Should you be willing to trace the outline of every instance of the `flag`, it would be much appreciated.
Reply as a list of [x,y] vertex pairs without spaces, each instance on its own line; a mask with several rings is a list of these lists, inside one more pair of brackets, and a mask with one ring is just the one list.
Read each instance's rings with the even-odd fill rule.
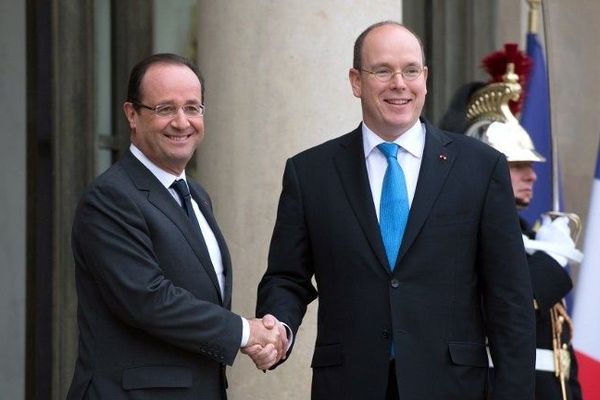
[[528,33],[526,51],[533,64],[526,87],[523,109],[521,116],[521,124],[529,134],[534,144],[535,149],[547,160],[543,163],[534,163],[533,167],[537,175],[534,191],[535,195],[527,208],[520,214],[533,227],[540,215],[553,209],[553,197],[552,166],[553,162],[550,111],[550,103],[547,70],[543,50],[536,33]]
[[600,246],[597,246],[600,242],[600,145],[599,147],[595,173],[590,200],[590,204],[583,247],[584,257],[579,274],[576,288],[573,320],[574,326],[574,333],[573,344],[579,365],[579,378],[585,399],[600,399],[600,342],[600,313],[598,309],[600,305]]

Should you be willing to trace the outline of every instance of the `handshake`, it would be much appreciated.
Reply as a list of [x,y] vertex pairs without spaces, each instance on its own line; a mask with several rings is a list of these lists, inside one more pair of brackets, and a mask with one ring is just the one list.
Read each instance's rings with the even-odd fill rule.
[[242,353],[248,355],[253,361],[258,369],[265,371],[286,357],[288,346],[287,332],[285,326],[272,315],[268,314],[261,319],[248,319],[250,330],[250,335],[246,346],[241,349]]

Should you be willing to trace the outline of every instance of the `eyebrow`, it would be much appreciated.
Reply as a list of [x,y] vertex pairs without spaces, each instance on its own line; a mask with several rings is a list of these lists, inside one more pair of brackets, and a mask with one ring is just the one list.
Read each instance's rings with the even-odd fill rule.
[[[377,63],[373,65],[370,67],[371,69],[380,68],[388,68],[392,70],[393,70],[392,66],[388,63],[387,62],[383,62],[381,63]],[[425,67],[418,62],[409,62],[402,67],[402,69],[413,66],[416,67],[424,68]]]

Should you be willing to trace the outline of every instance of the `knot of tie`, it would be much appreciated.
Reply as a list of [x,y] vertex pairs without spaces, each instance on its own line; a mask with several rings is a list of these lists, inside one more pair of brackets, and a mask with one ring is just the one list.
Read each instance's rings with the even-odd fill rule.
[[385,143],[382,143],[377,146],[380,151],[384,154],[387,159],[391,158],[396,159],[397,159],[397,154],[399,147],[397,144],[384,142]]
[[186,197],[191,196],[188,185],[184,179],[178,179],[174,181],[174,182],[171,186],[178,194],[182,199]]
[[188,216],[189,217],[195,219],[192,205],[191,200],[191,196],[188,185],[184,179],[177,179],[171,186],[177,193],[181,201],[183,208]]

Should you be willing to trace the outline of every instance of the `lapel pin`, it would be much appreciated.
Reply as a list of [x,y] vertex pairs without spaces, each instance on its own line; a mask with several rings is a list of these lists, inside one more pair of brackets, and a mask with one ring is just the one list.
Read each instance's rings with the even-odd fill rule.
[[444,154],[440,154],[439,157],[440,160],[444,160],[445,162],[447,160],[447,156]]

